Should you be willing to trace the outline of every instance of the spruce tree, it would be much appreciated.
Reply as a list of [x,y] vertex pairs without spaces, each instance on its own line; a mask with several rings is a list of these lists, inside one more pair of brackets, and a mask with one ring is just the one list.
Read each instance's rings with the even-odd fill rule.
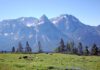
[[12,53],[16,52],[15,51],[15,47],[13,45],[12,49]]
[[44,52],[42,50],[41,43],[42,42],[38,41],[38,52],[40,53]]
[[58,48],[59,48],[59,52],[65,52],[65,47],[63,39],[61,39],[60,44]]
[[89,55],[89,53],[88,46],[86,46],[84,51],[84,55]]
[[83,47],[81,42],[79,42],[78,49],[78,54],[81,55],[83,54]]
[[96,44],[93,44],[92,48],[91,49],[91,54],[94,55],[98,55],[98,48]]
[[28,42],[29,41],[26,42],[25,53],[32,53],[32,50]]
[[74,42],[68,42],[66,46],[67,48],[66,47],[67,51],[66,49],[67,53],[74,53]]
[[15,52],[22,53],[23,52],[23,48],[21,42],[19,42],[18,45],[17,51]]

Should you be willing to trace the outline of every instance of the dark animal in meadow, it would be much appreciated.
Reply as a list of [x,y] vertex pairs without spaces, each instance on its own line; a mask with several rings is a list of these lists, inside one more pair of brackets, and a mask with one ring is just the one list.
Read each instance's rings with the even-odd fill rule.
[[30,56],[23,56],[24,59],[26,59]]
[[33,60],[32,57],[33,56],[23,56],[21,57],[20,55],[19,59],[22,59]]
[[46,53],[44,54],[53,55],[53,53],[52,53]]

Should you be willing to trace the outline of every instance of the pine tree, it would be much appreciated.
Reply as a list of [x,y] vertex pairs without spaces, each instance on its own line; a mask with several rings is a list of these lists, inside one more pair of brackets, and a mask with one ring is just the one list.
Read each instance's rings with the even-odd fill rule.
[[84,51],[84,55],[89,55],[89,53],[88,46],[86,46]]
[[29,45],[28,41],[26,42],[25,53],[32,53],[32,50],[30,46]]
[[67,53],[74,53],[74,42],[68,42],[66,46],[67,48],[66,47],[67,51],[66,49]]
[[81,42],[79,42],[78,49],[78,54],[81,55],[83,54],[83,47]]
[[42,42],[38,41],[38,52],[40,53],[44,52],[42,50],[41,43]]
[[15,51],[15,47],[13,45],[12,49],[12,53],[16,52]]
[[91,54],[94,55],[98,55],[98,48],[96,44],[93,44],[91,51]]
[[23,48],[21,42],[19,42],[18,45],[17,51],[15,52],[22,53],[23,52]]
[[63,39],[61,39],[60,44],[61,45],[57,48],[59,48],[58,52],[65,52],[65,47]]

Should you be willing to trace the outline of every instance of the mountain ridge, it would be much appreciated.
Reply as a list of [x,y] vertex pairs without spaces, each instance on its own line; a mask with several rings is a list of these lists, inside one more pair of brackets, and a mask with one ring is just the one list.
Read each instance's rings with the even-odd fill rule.
[[[95,43],[99,46],[100,46],[100,42],[99,44],[100,38],[100,26],[94,26],[96,27],[92,26],[83,24],[80,20],[73,16],[74,15],[72,15],[65,14],[61,15],[57,17],[50,19],[45,15],[42,16],[38,19],[34,17],[22,17],[15,19],[6,20],[0,21],[0,50],[10,50],[12,46],[18,47],[18,43],[20,40],[25,48],[25,42],[28,41],[30,42],[30,45],[33,49],[33,51],[37,51],[38,41],[41,41],[42,46],[45,51],[50,51],[57,47],[59,43],[61,38],[64,39],[65,43],[69,41],[69,40],[73,40],[76,43],[81,42],[85,45],[89,45],[90,46],[94,43]],[[5,42],[5,44],[2,43]],[[6,48],[3,48],[4,47]]]

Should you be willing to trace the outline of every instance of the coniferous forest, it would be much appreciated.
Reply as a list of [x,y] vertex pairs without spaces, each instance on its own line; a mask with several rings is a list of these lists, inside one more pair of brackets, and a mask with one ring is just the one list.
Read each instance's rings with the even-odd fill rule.
[[82,55],[91,56],[91,55],[100,56],[100,48],[94,43],[91,47],[90,49],[89,46],[83,46],[83,45],[80,41],[76,46],[74,42],[75,41],[70,41],[66,43],[65,44],[62,38],[59,43],[59,46],[58,47],[54,49],[55,50],[51,52],[47,51],[49,52],[45,52],[42,48],[41,42],[39,40],[38,43],[38,47],[37,45],[38,51],[37,52],[33,52],[32,49],[32,48],[29,44],[27,40],[25,48],[21,43],[22,42],[19,42],[17,48],[13,46],[11,49],[12,50],[8,52],[6,51],[1,51],[1,53],[21,53],[19,54],[24,53],[28,54],[37,53],[56,53],[69,54],[81,55],[82,57]]

